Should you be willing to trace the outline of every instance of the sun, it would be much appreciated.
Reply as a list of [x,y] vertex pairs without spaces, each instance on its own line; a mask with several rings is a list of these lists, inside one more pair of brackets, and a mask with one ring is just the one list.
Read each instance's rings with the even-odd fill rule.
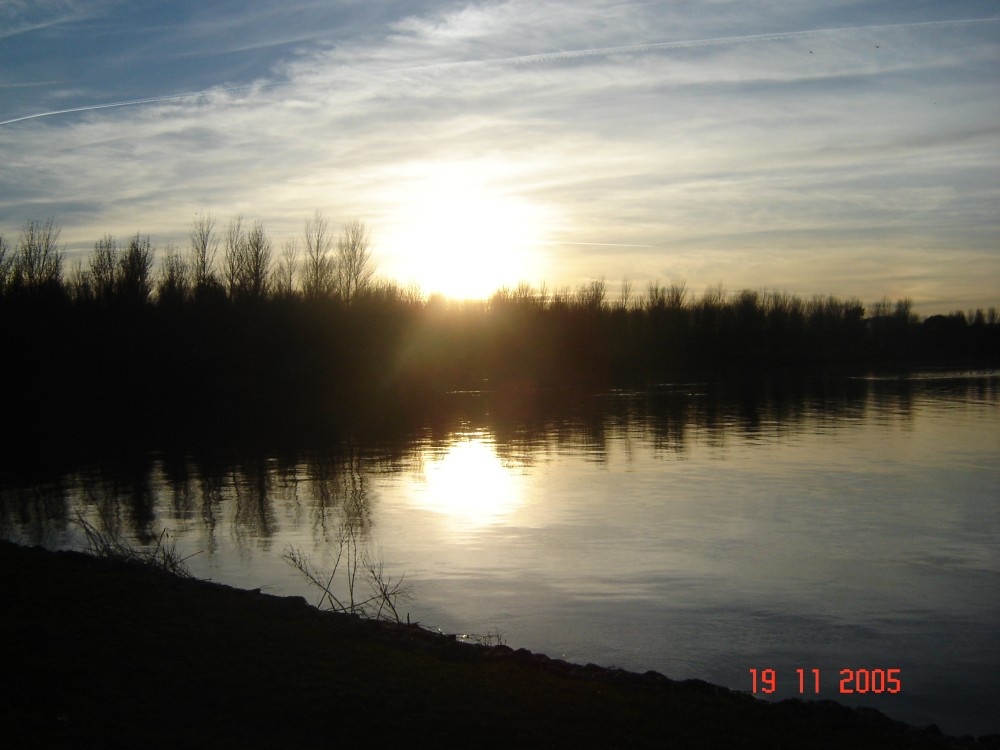
[[542,210],[499,186],[482,165],[435,164],[426,166],[409,180],[405,190],[399,190],[394,218],[386,244],[393,261],[393,274],[402,281],[416,283],[425,295],[440,294],[455,299],[485,299],[502,286],[514,286],[521,282],[536,283],[544,278],[545,268],[543,245],[544,219]]

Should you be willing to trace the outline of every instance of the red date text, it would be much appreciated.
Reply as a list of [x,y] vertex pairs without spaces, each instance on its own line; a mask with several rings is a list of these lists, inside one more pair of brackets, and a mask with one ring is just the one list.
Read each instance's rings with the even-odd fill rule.
[[[898,694],[902,691],[901,668],[846,668],[839,670],[838,692],[842,695],[853,694]],[[762,693],[770,695],[778,691],[779,683],[777,671],[771,668],[750,668],[752,694]],[[800,695],[804,694],[819,695],[822,689],[822,679],[821,670],[817,668],[797,668],[795,684]]]

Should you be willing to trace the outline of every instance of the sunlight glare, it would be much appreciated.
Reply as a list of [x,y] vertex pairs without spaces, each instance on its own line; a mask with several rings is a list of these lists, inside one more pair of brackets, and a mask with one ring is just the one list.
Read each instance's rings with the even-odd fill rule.
[[423,470],[423,477],[413,501],[421,508],[444,516],[446,523],[456,531],[469,531],[504,522],[523,502],[519,485],[515,476],[501,461],[490,442],[485,436],[477,435],[452,443],[443,455],[427,458]]
[[405,180],[398,196],[398,209],[385,241],[387,253],[395,259],[393,272],[398,278],[417,283],[424,294],[441,294],[452,299],[486,299],[501,286],[515,286],[521,282],[538,283],[545,274],[542,246],[543,210],[497,186],[489,177],[489,170],[480,165],[424,165],[420,176]]

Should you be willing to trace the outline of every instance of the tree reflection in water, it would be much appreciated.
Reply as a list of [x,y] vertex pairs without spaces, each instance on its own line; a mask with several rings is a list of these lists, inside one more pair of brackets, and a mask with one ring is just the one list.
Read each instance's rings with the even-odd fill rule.
[[[613,391],[592,395],[490,393],[485,391],[454,394],[449,408],[438,408],[419,431],[406,424],[372,438],[333,439],[326,443],[258,448],[216,446],[147,453],[124,447],[107,457],[55,457],[30,467],[0,465],[0,534],[5,538],[52,547],[80,546],[69,520],[78,512],[106,531],[128,535],[140,544],[153,543],[166,524],[186,539],[188,550],[213,555],[233,540],[243,554],[306,543],[316,549],[335,549],[346,526],[360,540],[370,540],[376,500],[371,477],[418,469],[410,504],[439,515],[458,534],[504,522],[525,502],[518,475],[559,452],[580,453],[589,461],[605,461],[610,443],[651,445],[658,456],[682,456],[697,443],[720,449],[733,440],[755,442],[793,437],[820,424],[842,424],[870,417],[909,420],[914,407],[915,391],[933,398],[937,388],[956,389],[955,381],[839,378],[822,378],[753,379],[729,384],[674,383],[643,391]],[[970,399],[992,398],[997,380],[987,377],[962,380]]]

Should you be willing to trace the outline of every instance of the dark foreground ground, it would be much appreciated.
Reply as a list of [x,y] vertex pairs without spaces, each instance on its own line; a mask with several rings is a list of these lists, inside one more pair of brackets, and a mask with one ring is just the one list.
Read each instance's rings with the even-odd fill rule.
[[173,576],[143,566],[102,560],[76,553],[55,553],[0,542],[0,745],[6,748],[103,747],[309,748],[314,747],[514,747],[909,748],[1000,747],[1000,737],[993,742],[958,740],[897,723],[874,711],[850,710],[832,702],[771,704],[699,681],[675,682],[653,672],[645,675],[571,664],[503,647],[472,647],[414,627],[379,624],[318,611],[298,598],[281,598]]

